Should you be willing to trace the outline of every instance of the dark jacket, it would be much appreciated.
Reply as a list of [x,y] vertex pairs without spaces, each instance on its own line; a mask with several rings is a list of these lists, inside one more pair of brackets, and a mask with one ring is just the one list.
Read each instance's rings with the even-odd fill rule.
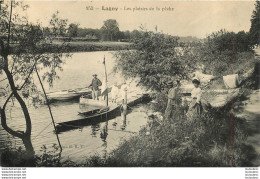
[[97,91],[95,90],[99,90],[99,86],[103,85],[102,84],[102,83],[98,78],[94,78],[93,77],[92,82],[90,85],[92,88],[90,89]]

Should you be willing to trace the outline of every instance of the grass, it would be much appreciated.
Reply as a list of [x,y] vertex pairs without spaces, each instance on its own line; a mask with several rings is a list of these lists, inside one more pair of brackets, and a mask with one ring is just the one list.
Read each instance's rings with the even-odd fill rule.
[[[74,41],[70,42],[65,42],[66,45],[68,45],[68,48],[66,48],[66,52],[82,52],[99,51],[107,51],[122,50],[129,49],[131,44],[127,42],[96,42],[78,41]],[[55,44],[60,45],[64,42],[59,41],[55,41]]]
[[[175,116],[169,120],[163,120],[160,125],[155,119],[149,136],[145,134],[148,128],[144,128],[140,133],[140,135],[134,137],[130,140],[125,142],[117,149],[106,160],[101,158],[96,157],[92,158],[92,162],[87,162],[93,166],[103,166],[146,167],[221,167],[228,167],[231,165],[230,161],[231,157],[231,130],[230,125],[231,105],[229,104],[219,109],[213,109],[208,112],[203,114],[199,120],[188,121],[185,116],[178,118]],[[250,146],[246,144],[247,134],[247,125],[246,120],[234,117],[232,144],[233,149],[232,153],[232,166],[239,167],[250,166],[254,165],[251,162],[256,156],[254,149]],[[238,97],[235,101],[239,101]]]
[[[232,136],[232,154],[231,151],[231,116],[233,113],[231,101],[219,109],[211,108],[200,117],[200,119],[195,119],[191,121],[187,120],[185,114],[180,118],[178,117],[181,112],[176,111],[175,115],[169,120],[165,119],[161,121],[155,116],[150,130],[148,127],[142,129],[139,135],[134,137],[129,140],[122,143],[120,147],[113,151],[108,158],[104,159],[97,156],[91,157],[85,165],[90,166],[142,167],[228,167],[232,166],[239,167],[254,166],[254,161],[257,157],[257,153],[252,146],[247,144],[247,138],[250,131],[247,121],[243,118],[233,117]],[[237,108],[250,92],[251,87],[257,85],[259,73],[254,73],[254,75],[248,79],[247,83],[244,83],[238,96],[233,99],[234,106]],[[161,94],[157,95],[158,101],[166,101],[165,96]],[[159,102],[158,106],[153,106],[154,109],[163,109],[164,103]],[[151,135],[146,135],[148,130]],[[250,68],[254,65],[250,64]]]
[[[47,54],[48,52],[52,53],[59,52],[63,53],[76,52],[83,52],[102,51],[111,51],[122,50],[131,49],[131,43],[125,42],[119,42],[101,41],[97,42],[93,41],[94,42],[86,41],[74,41],[66,42],[58,40],[54,40],[53,43],[53,48],[44,49]],[[16,46],[14,45],[12,46],[11,47],[11,54],[15,52],[16,50]]]

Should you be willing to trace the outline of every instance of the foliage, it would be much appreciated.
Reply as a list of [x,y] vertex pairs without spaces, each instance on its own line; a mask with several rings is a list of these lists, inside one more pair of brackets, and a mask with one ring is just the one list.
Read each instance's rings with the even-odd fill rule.
[[[239,69],[241,63],[245,63],[246,61],[254,59],[252,50],[251,49],[249,34],[242,31],[237,33],[229,32],[221,30],[219,32],[213,33],[206,38],[203,43],[196,43],[194,46],[194,52],[193,50],[195,61],[199,64],[204,66],[203,72],[207,74],[211,74],[215,76],[221,76],[234,73],[236,69]],[[233,42],[234,44],[234,52],[233,49]]]
[[161,89],[165,87],[167,82],[175,79],[176,78],[189,78],[188,74],[196,67],[196,62],[193,61],[193,55],[191,52],[191,47],[182,45],[178,43],[178,38],[163,34],[159,33],[155,33],[150,31],[143,31],[137,38],[133,39],[132,44],[132,48],[136,50],[119,51],[115,54],[116,60],[116,65],[114,70],[117,72],[121,72],[126,77],[140,78],[140,84],[149,88],[160,91]]
[[[69,45],[69,48],[64,49],[64,52],[83,52],[100,51],[112,51],[129,49],[130,47],[130,43],[120,42],[96,42],[82,41],[77,40],[77,41],[73,42],[75,41],[66,42],[67,45]],[[50,49],[51,51],[49,52],[55,52],[56,49]]]
[[[146,131],[150,129],[145,128],[141,131],[139,136],[135,136],[128,141],[123,142],[121,146],[112,153],[108,159],[106,159],[106,166],[118,166],[131,167],[129,166],[142,167],[146,166],[149,167],[155,166],[166,167],[218,167],[216,166],[226,167],[230,166],[231,137],[230,118],[230,104],[227,104],[226,106],[220,109],[212,110],[202,115],[200,119],[188,121],[184,115],[180,118],[174,115],[172,119],[168,120],[165,119],[158,124],[158,119],[155,120],[149,136]],[[233,149],[232,156],[232,166],[252,166],[251,160],[257,156],[253,148],[245,144],[245,141],[247,137],[247,125],[245,119],[234,118],[232,142]],[[104,166],[104,161],[101,159],[95,159],[94,166]]]
[[40,152],[42,153],[40,154],[35,156],[36,166],[39,167],[43,166],[46,167],[56,166],[61,166],[59,150],[59,146],[58,146],[55,144],[52,145],[52,150],[48,150],[46,146],[44,145],[42,146]]
[[[110,40],[110,38],[107,39],[106,36],[107,36],[107,32],[102,30],[103,29],[99,29],[83,28],[79,27],[77,37],[85,37],[93,39],[102,39],[103,36],[103,40]],[[115,35],[113,40],[115,41],[117,40],[123,42],[130,42],[132,39],[137,38],[138,38],[141,33],[141,31],[136,30],[130,31],[126,30],[128,31],[120,31],[116,34]]]
[[256,0],[255,6],[255,10],[254,10],[252,15],[251,18],[251,25],[250,30],[251,44],[254,45],[259,45],[260,43],[260,1],[258,0]]
[[[129,140],[122,142],[120,146],[116,149],[106,158],[102,158],[98,156],[94,156],[88,159],[82,166],[103,167],[186,167],[228,167],[231,165],[230,161],[231,157],[231,135],[230,120],[231,111],[230,104],[228,104],[222,108],[209,110],[211,111],[204,113],[198,120],[197,118],[189,122],[183,114],[181,118],[176,114],[181,114],[177,111],[170,120],[165,119],[161,121],[156,114],[152,121],[150,127],[146,127],[141,130],[138,136],[134,136]],[[235,117],[233,121],[232,145],[232,166],[239,167],[252,166],[251,161],[257,157],[255,150],[250,146],[245,143],[247,136],[247,124],[245,119]],[[234,101],[239,102],[238,97]],[[147,135],[147,130],[150,133]]]
[[[216,76],[221,76],[237,72],[236,69],[242,70],[240,64],[248,61],[252,61],[254,57],[251,47],[248,33],[242,31],[237,33],[229,32],[222,30],[208,36],[203,42],[180,43],[178,38],[163,34],[144,31],[132,40],[132,46],[131,48],[136,50],[119,51],[115,54],[116,60],[115,72],[123,72],[124,77],[136,77],[140,78],[140,84],[147,87],[158,91],[162,91],[168,81],[171,81],[177,78],[185,79],[189,79],[192,72],[196,69],[202,69],[204,73]],[[233,40],[234,42],[234,58],[233,55]],[[246,67],[245,70],[249,70]]]
[[71,167],[80,167],[80,165],[73,162],[69,160],[61,160],[61,156],[57,144],[53,144],[49,149],[46,145],[41,146],[40,153],[33,156],[35,157],[31,158],[27,158],[25,157],[26,151],[22,150],[21,148],[15,149],[6,148],[4,151],[1,151],[1,166],[8,167],[64,167],[62,166]]
[[116,20],[114,19],[109,19],[105,21],[104,20],[104,24],[101,28],[101,29],[103,36],[104,34],[103,39],[112,41],[116,39],[114,38],[118,35],[119,31],[119,26]]
[[28,159],[26,156],[26,152],[24,151],[20,148],[14,150],[14,149],[5,148],[2,152],[1,150],[1,166],[4,167],[31,167],[35,166],[35,164],[34,159]]
[[226,30],[220,30],[220,31],[213,33],[207,37],[207,41],[206,42],[211,48],[215,53],[219,53],[227,51],[229,51],[233,52],[233,41],[234,43],[234,50],[235,52],[239,52],[250,51],[251,49],[249,34],[244,32],[245,31],[241,31],[237,33],[225,31]]
[[[63,45],[58,45],[54,44],[52,38],[59,35],[63,35],[66,27],[67,20],[58,18],[58,12],[55,13],[50,21],[50,30],[47,30],[39,24],[33,24],[29,23],[26,17],[21,15],[28,7],[23,5],[23,2],[17,1],[7,2],[2,5],[0,12],[1,16],[0,20],[1,32],[2,36],[0,38],[0,74],[2,75],[2,84],[7,84],[5,92],[6,94],[6,98],[4,104],[0,107],[1,117],[1,124],[6,131],[12,135],[21,139],[22,140],[29,155],[33,155],[34,151],[31,142],[31,130],[32,126],[29,112],[24,99],[33,96],[36,102],[40,97],[40,94],[34,81],[32,75],[36,68],[43,73],[42,80],[46,80],[51,87],[54,79],[58,78],[57,74],[57,70],[62,70],[62,65],[64,62],[61,58],[71,56],[68,54],[62,54],[62,49],[66,47]],[[26,123],[26,127],[25,132],[15,131],[8,126],[7,119],[5,113],[6,107],[11,97],[18,101],[18,103],[23,111]],[[55,49],[55,53],[46,53],[50,49]],[[18,14],[14,13],[16,12],[21,12]],[[15,9],[17,11],[11,11]],[[5,77],[3,76],[4,71]]]
[[101,33],[100,29],[83,28],[81,28],[79,27],[77,36],[80,37],[84,37],[88,36],[95,37],[99,39],[101,39]]
[[64,36],[66,33],[66,29],[68,20],[66,19],[61,19],[59,16],[59,11],[57,11],[52,15],[52,19],[50,21],[50,28],[52,32],[53,35],[56,36]]
[[69,37],[77,37],[78,33],[78,28],[79,24],[77,24],[71,23],[69,26],[68,31]]

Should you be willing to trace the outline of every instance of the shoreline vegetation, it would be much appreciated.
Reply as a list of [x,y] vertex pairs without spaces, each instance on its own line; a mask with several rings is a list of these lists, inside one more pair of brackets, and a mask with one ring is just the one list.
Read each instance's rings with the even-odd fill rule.
[[[255,166],[255,160],[259,160],[259,155],[251,144],[246,143],[248,136],[253,132],[250,128],[246,118],[235,115],[253,90],[260,89],[259,81],[260,75],[259,69],[260,65],[259,58],[253,50],[255,46],[260,45],[259,36],[259,25],[260,1],[256,1],[256,8],[253,12],[250,31],[230,32],[224,29],[214,32],[201,41],[182,43],[179,37],[143,29],[139,31],[132,32],[127,39],[131,39],[131,43],[119,42],[112,42],[124,38],[119,38],[120,33],[118,23],[112,19],[105,21],[101,29],[96,31],[97,35],[92,35],[90,39],[110,40],[110,42],[85,42],[80,40],[67,42],[55,39],[66,33],[67,20],[59,19],[58,12],[52,16],[50,29],[45,29],[38,25],[24,24],[24,28],[20,28],[21,20],[10,22],[8,11],[1,11],[5,20],[1,23],[5,36],[1,38],[1,55],[3,62],[0,70],[4,72],[8,77],[11,93],[1,111],[1,122],[4,129],[12,135],[22,140],[26,151],[22,148],[13,150],[7,148],[1,152],[1,166],[8,167],[120,167],[246,167]],[[52,148],[47,148],[44,144],[41,149],[41,154],[35,155],[31,139],[31,121],[29,112],[24,100],[19,94],[24,90],[28,90],[28,96],[38,91],[31,74],[36,65],[42,65],[47,72],[42,76],[51,86],[57,75],[56,70],[62,69],[62,57],[71,55],[66,52],[97,51],[116,50],[114,72],[121,72],[124,79],[135,78],[141,79],[138,84],[154,92],[151,96],[153,102],[146,106],[155,112],[149,115],[147,126],[140,130],[139,134],[122,143],[119,147],[106,156],[92,156],[83,163],[77,164],[69,160],[65,162],[61,159],[58,146],[54,144]],[[242,80],[240,84],[235,84],[232,88],[238,89],[238,94],[229,99],[220,107],[214,107],[207,103],[219,94],[210,93],[202,97],[206,97],[202,115],[192,118],[186,118],[186,112],[188,105],[172,109],[173,115],[166,118],[164,114],[168,100],[169,82],[174,84],[177,80],[184,81],[192,81],[192,74],[197,71],[216,77],[209,85],[201,88],[205,91],[212,89],[225,89],[223,76],[237,74]],[[12,96],[19,102],[24,114],[27,128],[25,132],[15,131],[8,127],[6,120],[6,105]],[[72,37],[76,37],[78,28],[77,24],[69,24],[68,33]],[[8,57],[11,53],[14,59],[13,65],[8,65]],[[24,85],[18,87],[15,83],[20,79],[24,79]],[[250,69],[254,69],[249,75],[245,75]],[[18,34],[15,36],[9,33],[14,31]],[[10,50],[10,44],[16,44],[12,46],[13,51]],[[113,25],[115,30],[111,30],[110,25]],[[9,31],[5,26],[9,23]],[[237,82],[233,79],[227,82]]]
[[[258,154],[251,145],[246,143],[246,139],[251,132],[248,126],[246,119],[237,117],[232,112],[231,106],[232,100],[228,101],[225,105],[219,108],[210,108],[199,120],[187,121],[186,116],[179,117],[180,113],[177,111],[171,119],[163,119],[163,115],[166,99],[164,94],[160,93],[156,98],[161,99],[159,104],[151,104],[146,107],[153,109],[155,113],[149,116],[148,125],[140,130],[139,134],[130,138],[130,139],[121,143],[119,147],[105,157],[95,155],[86,159],[84,163],[75,163],[69,160],[64,161],[60,158],[58,153],[59,149],[54,143],[53,148],[42,147],[42,154],[38,155],[31,161],[26,160],[23,156],[23,152],[21,149],[13,151],[7,150],[2,152],[1,162],[3,166],[26,166],[49,167],[228,167],[231,165],[235,167],[244,167],[253,166]],[[246,73],[246,70],[255,66],[253,73],[241,81],[239,93],[233,100],[235,111],[239,111],[239,107],[244,99],[245,100],[252,90],[259,88],[259,72],[257,69],[259,66],[259,57],[256,58],[252,63],[248,64],[246,69],[239,73]],[[230,116],[234,115],[233,123],[232,164],[230,163],[231,157],[230,153],[231,149],[231,139]]]
[[[63,51],[66,53],[81,52],[85,52],[104,51],[114,51],[123,50],[127,50],[131,49],[131,43],[127,42],[123,42],[107,41],[100,41],[96,42],[84,41],[71,41],[69,42],[64,42],[64,44],[64,45],[69,46]],[[55,44],[57,45],[61,45],[63,42],[59,41],[56,41]]]
[[[59,147],[55,144],[50,148],[46,148],[46,146],[42,146],[42,153],[36,156],[33,160],[29,161],[23,156],[24,151],[20,149],[12,151],[8,149],[2,152],[1,162],[2,166],[11,167],[27,166],[34,167],[231,167],[244,167],[255,166],[254,163],[258,156],[254,148],[246,142],[248,135],[257,132],[250,129],[246,119],[237,117],[235,113],[239,111],[239,107],[253,89],[259,88],[259,71],[255,71],[241,84],[239,94],[220,108],[211,108],[198,119],[188,122],[185,116],[179,117],[180,113],[176,111],[171,119],[163,119],[163,108],[158,107],[158,104],[150,104],[146,107],[155,111],[149,118],[148,124],[138,132],[140,133],[132,137],[128,140],[122,142],[117,149],[114,150],[105,157],[97,155],[87,158],[85,162],[79,164],[69,160],[62,160],[59,156]],[[232,155],[232,164],[230,163],[231,157],[231,128],[230,126],[231,116],[233,116]],[[234,105],[234,114],[232,111],[232,101]],[[259,62],[255,66],[260,67]]]
[[[106,41],[83,41],[77,40],[73,41],[69,41],[53,40],[53,42],[52,47],[49,48],[45,50],[45,53],[67,53],[82,52],[86,52],[105,51],[113,51],[124,50],[128,50],[132,49],[131,43],[130,42],[126,42]],[[17,49],[15,43],[14,45],[9,48],[11,48],[10,53],[12,54],[16,53]]]

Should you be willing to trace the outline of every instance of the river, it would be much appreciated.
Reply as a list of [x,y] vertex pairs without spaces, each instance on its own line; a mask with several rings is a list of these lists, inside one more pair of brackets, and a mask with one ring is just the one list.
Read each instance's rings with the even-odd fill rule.
[[[139,104],[131,109],[125,120],[119,116],[116,117],[107,121],[91,123],[85,126],[77,126],[77,128],[59,133],[61,144],[63,148],[62,157],[63,160],[69,159],[77,163],[83,162],[87,157],[95,155],[103,156],[115,149],[119,146],[121,142],[138,133],[141,128],[146,125],[148,112],[144,104]],[[115,81],[121,83],[122,79],[118,75],[114,76],[112,71],[115,61],[112,52],[105,52],[92,52],[74,53],[71,59],[66,59],[66,63],[63,67],[63,71],[58,72],[60,79],[55,81],[53,86],[51,89],[46,83],[44,85],[47,91],[55,91],[59,90],[80,88],[89,85],[92,78],[92,74],[96,73],[101,81],[104,77],[104,72],[103,59],[105,55],[109,85]],[[32,143],[37,155],[41,153],[41,147],[45,144],[48,150],[52,150],[52,144],[58,144],[57,141],[47,106],[43,105],[36,107],[29,105],[29,111],[31,115],[32,125]],[[51,104],[51,108],[53,112],[54,119],[58,120],[62,118],[71,119],[77,118],[78,108],[78,101],[72,102],[60,102]],[[25,127],[25,123],[22,112],[18,106],[11,103],[9,103],[6,114],[8,119],[7,122],[10,127],[16,130],[24,131]],[[0,130],[1,139],[0,140],[2,149],[6,147],[15,147],[13,148],[23,147],[21,140],[10,135],[1,127]],[[107,125],[108,131],[106,137],[102,136],[102,129]],[[34,83],[38,83],[36,77]]]

